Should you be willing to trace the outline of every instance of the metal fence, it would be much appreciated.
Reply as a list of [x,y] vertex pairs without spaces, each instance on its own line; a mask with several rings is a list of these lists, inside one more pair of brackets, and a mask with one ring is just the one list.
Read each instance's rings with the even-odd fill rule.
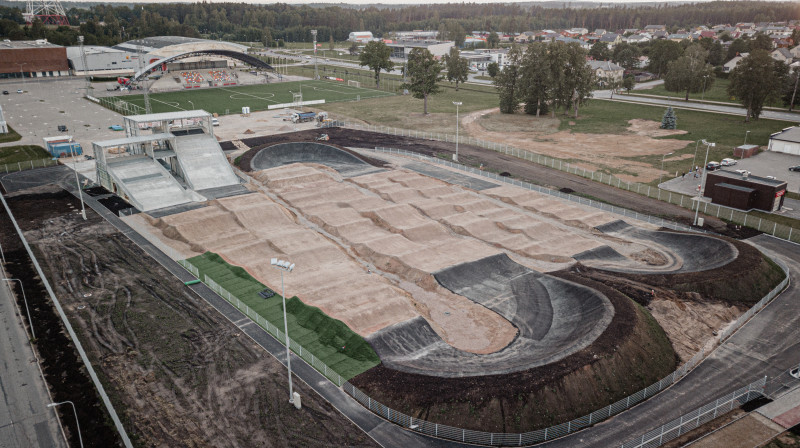
[[[723,219],[770,234],[781,239],[800,243],[800,230],[796,231],[791,227],[735,209],[698,200],[694,197],[634,182],[628,182],[609,174],[587,170],[564,161],[507,145],[466,136],[459,136],[458,141],[462,144],[474,145],[529,161],[605,184],[660,200],[692,210],[698,206],[703,214]],[[341,121],[342,127],[399,136],[409,137],[455,143],[457,138],[450,134],[409,130],[391,127],[370,125]]]
[[122,115],[140,115],[146,113],[145,108],[126,101],[119,97],[112,96],[108,97],[101,97],[97,99],[101,105],[111,110],[119,113]]
[[[200,278],[199,271],[195,266],[186,260],[180,260],[179,263],[189,272],[202,281],[221,297],[233,305],[247,316],[254,322],[263,328],[279,342],[284,345],[285,339],[285,333],[262,316],[218,284],[206,275]],[[293,339],[289,338],[290,345],[290,349],[297,355],[335,384],[340,387],[344,384],[344,379],[335,371],[329,367],[312,353],[305,349]]]
[[3,171],[6,173],[13,172],[58,165],[58,160],[48,159],[39,159],[35,160],[32,160],[13,163],[3,165]]
[[678,418],[621,445],[620,448],[653,448],[658,447],[730,411],[735,408],[763,395],[766,382],[766,376],[727,395],[694,410]]
[[400,149],[376,147],[373,151],[413,157],[429,162],[460,170],[475,175],[516,186],[533,191],[557,197],[612,213],[657,225],[661,227],[685,231],[704,231],[661,218],[639,213],[625,208],[612,205],[604,202],[588,199],[583,197],[562,192],[500,175],[444,160],[427,156],[421,154]]

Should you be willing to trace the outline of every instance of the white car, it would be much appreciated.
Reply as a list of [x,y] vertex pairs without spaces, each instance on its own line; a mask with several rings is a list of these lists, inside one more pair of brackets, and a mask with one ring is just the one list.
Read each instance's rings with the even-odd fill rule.
[[212,121],[212,126],[219,126],[220,124],[219,120],[216,118],[212,118],[211,123]]
[[725,158],[721,160],[720,165],[723,166],[732,166],[737,164],[737,161],[734,159],[729,158]]
[[733,170],[737,173],[744,175],[749,175],[750,173],[750,172],[744,169],[736,169],[738,170]]

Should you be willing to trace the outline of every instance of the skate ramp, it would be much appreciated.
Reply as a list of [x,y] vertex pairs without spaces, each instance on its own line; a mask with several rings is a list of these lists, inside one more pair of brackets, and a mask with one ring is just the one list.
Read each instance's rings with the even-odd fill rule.
[[175,152],[186,183],[194,190],[204,190],[240,184],[239,179],[234,173],[217,141],[209,135],[201,133],[177,136]]
[[254,156],[251,162],[251,169],[257,171],[295,163],[313,163],[325,165],[337,171],[344,177],[353,177],[383,171],[383,169],[372,166],[355,156],[331,145],[313,142],[294,142],[273,145],[262,149]]
[[701,234],[692,234],[661,230],[657,231],[640,228],[618,220],[596,227],[602,233],[643,244],[667,258],[667,264],[660,266],[647,266],[608,250],[585,253],[575,257],[589,266],[616,272],[642,274],[655,273],[659,274],[696,272],[709,270],[724,266],[737,258],[739,252],[733,245],[721,239]]
[[387,367],[406,372],[443,377],[464,377],[502,374],[530,369],[557,361],[588,346],[607,328],[614,314],[612,305],[603,294],[590,288],[533,271],[515,262],[503,253],[438,271],[434,276],[441,285],[503,316],[518,329],[518,336],[502,350],[489,354],[478,354],[461,351],[445,343],[424,318],[418,317],[387,327],[367,338]]
[[117,193],[141,211],[146,212],[192,202],[203,199],[182,187],[172,175],[162,167],[159,163],[148,157],[131,157],[124,160],[113,161],[107,165],[107,170],[119,190]]

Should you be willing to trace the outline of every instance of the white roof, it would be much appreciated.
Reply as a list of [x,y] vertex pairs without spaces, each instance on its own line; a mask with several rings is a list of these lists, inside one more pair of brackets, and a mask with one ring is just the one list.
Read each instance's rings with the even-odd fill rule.
[[148,122],[185,119],[209,117],[211,114],[203,110],[190,110],[186,111],[182,111],[159,113],[128,116],[124,119],[139,123],[144,122]]
[[143,143],[158,140],[174,139],[174,135],[170,133],[159,133],[157,134],[145,135],[133,137],[129,137],[95,142],[92,144],[101,147],[110,147],[123,146],[129,144]]

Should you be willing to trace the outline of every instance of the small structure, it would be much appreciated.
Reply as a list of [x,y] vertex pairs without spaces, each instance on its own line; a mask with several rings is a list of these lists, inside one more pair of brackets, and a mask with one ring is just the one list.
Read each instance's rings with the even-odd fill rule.
[[781,131],[770,135],[768,151],[778,152],[796,155],[800,155],[800,126],[795,126],[793,127],[785,128]]
[[358,31],[356,32],[351,32],[348,37],[348,41],[360,43],[367,43],[374,40],[374,37],[371,31]]
[[391,58],[406,59],[413,48],[424,48],[429,50],[437,59],[447,54],[454,45],[454,41],[439,41],[435,40],[427,41],[397,41],[386,45],[392,49]]
[[72,136],[66,135],[65,136],[45,137],[43,139],[47,151],[54,157],[58,158],[66,156],[75,156],[82,155],[82,148],[80,144],[75,142],[74,141]]
[[0,134],[4,134],[9,132],[8,126],[6,121],[5,120],[3,115],[2,106],[0,106]]
[[722,170],[707,173],[705,196],[710,197],[713,203],[743,210],[749,210],[756,209],[770,212],[779,210],[782,206],[788,182]]
[[735,148],[734,149],[733,155],[738,158],[743,159],[751,157],[755,155],[759,152],[759,145],[747,144],[749,145],[741,145]]

